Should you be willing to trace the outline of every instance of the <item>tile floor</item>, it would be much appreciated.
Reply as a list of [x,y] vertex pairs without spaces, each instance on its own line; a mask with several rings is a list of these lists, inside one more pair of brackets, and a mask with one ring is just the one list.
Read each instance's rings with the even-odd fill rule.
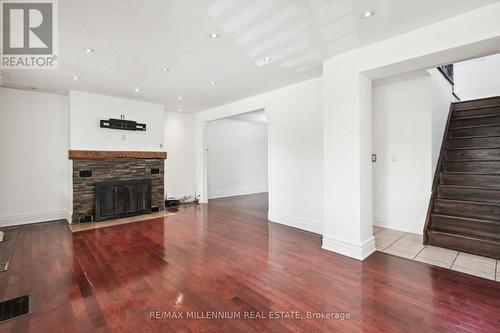
[[470,254],[433,246],[422,244],[422,237],[423,236],[374,226],[374,233],[376,246],[376,250],[386,253],[425,263],[450,269],[477,276],[492,280],[500,281],[500,261],[493,259]]

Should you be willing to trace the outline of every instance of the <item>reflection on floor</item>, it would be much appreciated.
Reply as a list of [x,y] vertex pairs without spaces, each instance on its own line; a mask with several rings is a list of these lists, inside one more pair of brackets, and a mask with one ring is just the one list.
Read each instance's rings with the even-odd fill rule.
[[500,281],[500,261],[493,259],[452,250],[422,244],[422,237],[423,236],[374,226],[374,233],[377,250],[382,252],[417,261],[424,262],[429,264],[446,268],[481,277],[492,280]]

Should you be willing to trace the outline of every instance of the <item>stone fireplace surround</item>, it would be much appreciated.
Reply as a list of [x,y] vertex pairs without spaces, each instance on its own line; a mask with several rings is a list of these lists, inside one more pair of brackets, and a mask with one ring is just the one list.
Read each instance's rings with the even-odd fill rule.
[[95,190],[97,182],[143,179],[151,179],[151,204],[152,210],[164,211],[164,161],[166,158],[166,152],[94,151],[80,151],[70,150],[69,157],[73,162],[73,170],[72,174],[73,182],[73,211],[71,223],[79,223],[85,218],[89,216],[95,217]]

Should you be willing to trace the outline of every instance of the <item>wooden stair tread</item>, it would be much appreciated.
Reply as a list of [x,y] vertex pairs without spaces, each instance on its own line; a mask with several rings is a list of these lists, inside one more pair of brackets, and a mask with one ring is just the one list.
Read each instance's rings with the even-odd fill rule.
[[486,219],[479,218],[475,217],[473,217],[475,218],[458,215],[451,215],[435,213],[432,213],[433,216],[448,218],[458,219],[461,220],[468,221],[476,223],[482,223],[487,224],[500,225],[500,220]]
[[500,161],[500,157],[499,159],[490,159],[486,160],[476,159],[446,159],[445,162],[473,162],[477,163],[482,162],[498,162]]
[[437,198],[434,200],[440,201],[457,203],[466,204],[473,204],[480,205],[491,206],[500,207],[500,203],[498,204],[493,203],[489,202],[481,202],[465,200],[459,200],[449,199]]
[[474,125],[462,126],[450,127],[450,130],[464,129],[481,128],[496,127],[500,127],[500,124],[490,124],[486,125]]
[[[498,191],[500,192],[500,189],[498,188],[489,187],[475,186],[456,185],[440,184],[438,184],[438,187],[450,188],[465,189],[485,190]],[[497,174],[497,176],[500,176],[500,174]]]
[[497,149],[500,150],[500,145],[498,148],[484,147],[448,147],[444,149],[449,150],[456,151],[459,150],[493,150]]
[[458,175],[471,176],[475,175],[480,176],[500,176],[500,174],[490,173],[486,173],[468,172],[462,172],[446,171],[442,171],[441,174],[450,175]]
[[[464,116],[453,117],[451,121],[460,120],[475,119],[482,118],[495,117],[499,117],[500,115],[500,114],[486,114],[484,115]],[[490,126],[494,126],[496,125],[492,125]],[[497,124],[496,126],[498,126]]]
[[483,241],[488,243],[492,243],[498,245],[500,245],[499,239],[482,236],[472,235],[462,233],[438,229],[432,229],[429,231],[434,232],[436,232],[449,235],[452,236],[470,240],[478,240]]

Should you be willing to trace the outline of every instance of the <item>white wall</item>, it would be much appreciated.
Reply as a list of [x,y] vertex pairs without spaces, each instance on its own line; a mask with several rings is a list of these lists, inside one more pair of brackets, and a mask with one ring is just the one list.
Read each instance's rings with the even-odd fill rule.
[[318,233],[323,233],[323,217],[322,213],[323,189],[323,179],[322,156],[323,149],[322,134],[322,78],[316,78],[219,107],[197,114],[197,148],[196,153],[199,167],[198,178],[202,191],[207,170],[205,163],[203,139],[203,127],[206,122],[260,109],[265,109],[268,121],[269,159],[269,217],[271,221],[284,224]]
[[495,96],[500,96],[500,80],[498,79],[500,76],[500,54],[496,54],[491,56],[481,58],[455,64],[454,68],[455,76],[454,74],[455,88],[456,93],[461,100],[469,100]]
[[410,76],[398,76],[397,80],[382,80],[374,82],[372,101],[372,124],[373,128],[372,137],[373,152],[379,157],[372,167],[373,177],[373,224],[384,227],[401,231],[422,234],[430,196],[435,169],[438,160],[452,96],[451,86],[436,69],[417,71]]
[[[79,150],[154,151],[164,151],[164,109],[163,105],[107,96],[99,95],[76,91],[70,91],[70,146],[72,150]],[[100,119],[119,118],[123,114],[127,120],[133,120],[147,125],[147,131],[122,131],[100,128]]]
[[183,196],[193,197],[196,191],[195,186],[195,167],[194,144],[194,115],[178,112],[167,112],[165,114],[165,124],[164,128],[165,146],[168,155],[165,162],[166,184],[166,195],[172,197],[185,197]]
[[14,225],[60,219],[66,218],[68,213],[68,192],[69,164],[68,157],[69,135],[69,102],[67,97],[58,95],[28,91],[0,88],[0,123],[2,127],[0,134],[0,226]]
[[421,228],[425,219],[431,185],[431,95],[430,78],[425,71],[420,77],[379,85],[375,84],[373,88],[372,122],[373,130],[373,153],[377,154],[377,162],[373,164],[373,217],[374,225],[409,232],[422,233]]
[[208,123],[208,199],[240,195],[268,192],[268,155],[267,124],[229,119],[222,119]]

